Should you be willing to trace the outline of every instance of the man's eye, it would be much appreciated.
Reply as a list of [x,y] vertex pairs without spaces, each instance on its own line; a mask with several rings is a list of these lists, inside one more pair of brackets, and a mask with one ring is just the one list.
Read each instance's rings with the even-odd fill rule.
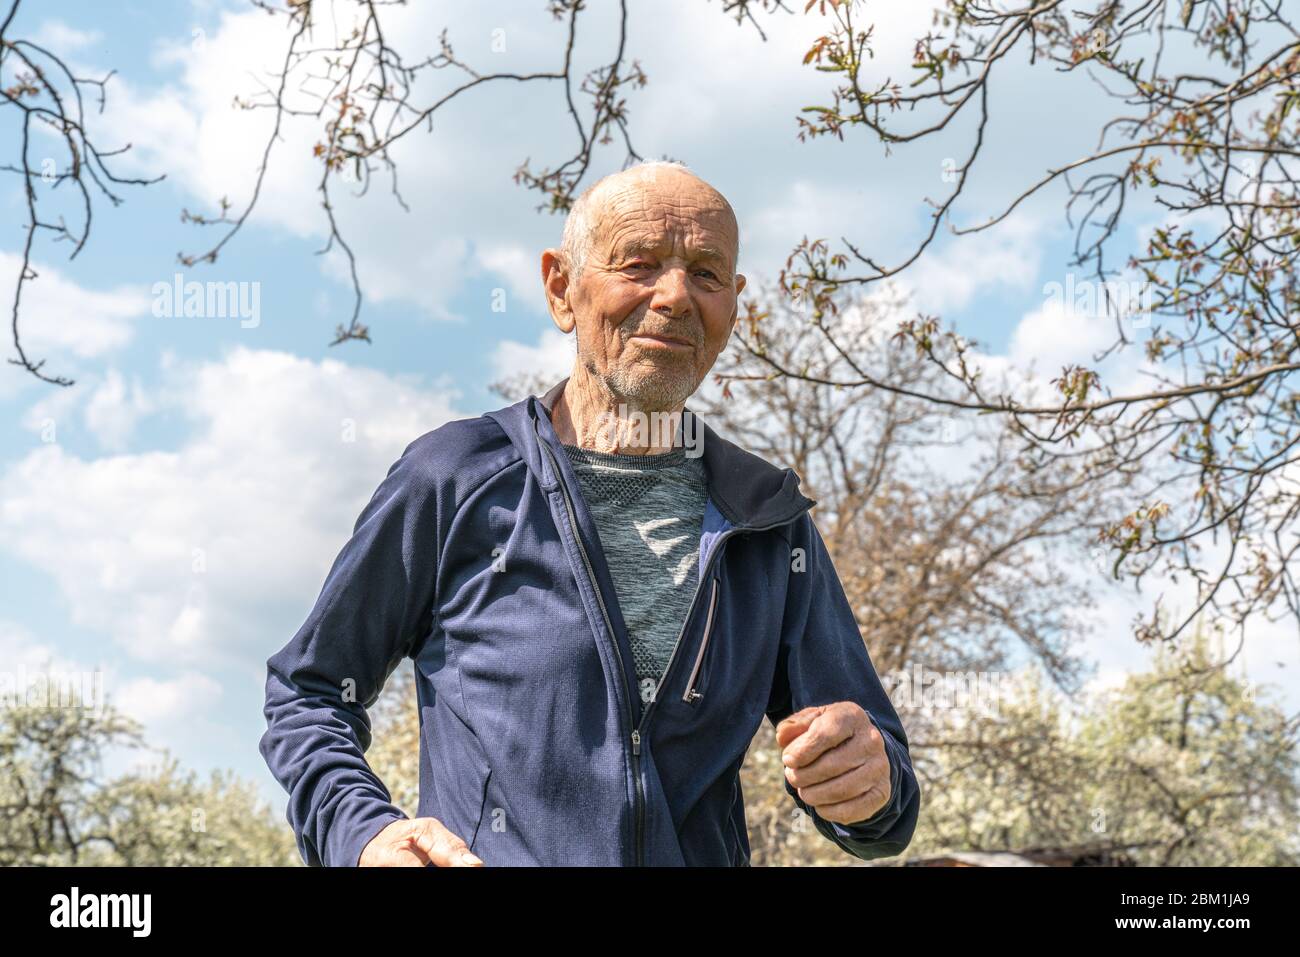
[[706,269],[701,269],[696,272],[712,280],[717,280],[718,278],[714,272],[710,270]]

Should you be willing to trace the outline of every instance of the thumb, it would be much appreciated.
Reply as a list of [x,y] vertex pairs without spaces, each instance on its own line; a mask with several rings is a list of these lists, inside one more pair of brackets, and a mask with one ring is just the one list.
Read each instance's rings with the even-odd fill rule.
[[813,721],[825,710],[825,706],[810,706],[785,718],[777,725],[775,730],[778,745],[783,749],[808,730]]

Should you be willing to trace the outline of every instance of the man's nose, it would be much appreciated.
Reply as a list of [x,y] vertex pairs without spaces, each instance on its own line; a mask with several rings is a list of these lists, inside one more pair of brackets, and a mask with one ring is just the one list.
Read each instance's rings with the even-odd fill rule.
[[662,268],[656,282],[650,309],[669,316],[679,317],[690,315],[691,304],[685,267],[675,267]]

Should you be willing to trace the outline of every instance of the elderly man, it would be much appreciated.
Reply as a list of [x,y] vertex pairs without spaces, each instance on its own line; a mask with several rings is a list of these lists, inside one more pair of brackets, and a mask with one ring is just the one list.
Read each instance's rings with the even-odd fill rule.
[[[747,865],[750,853],[738,771],[764,715],[775,724],[789,794],[825,838],[862,860],[900,853],[913,836],[920,798],[904,730],[878,679],[797,477],[723,440],[685,406],[730,337],[745,279],[736,272],[739,226],[720,193],[678,164],[647,163],[604,178],[580,197],[568,217],[561,246],[542,255],[543,283],[554,322],[578,341],[573,373],[543,396],[435,429],[410,444],[366,506],[302,629],[269,662],[262,755],[289,794],[288,815],[305,862],[314,865]],[[407,818],[363,757],[371,737],[367,710],[403,656],[415,660],[421,737],[419,816]]]

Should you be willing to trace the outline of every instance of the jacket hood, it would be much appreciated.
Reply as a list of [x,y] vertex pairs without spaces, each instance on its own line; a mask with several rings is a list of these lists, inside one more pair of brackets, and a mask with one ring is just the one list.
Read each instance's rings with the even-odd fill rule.
[[[800,492],[798,475],[791,469],[776,466],[721,437],[686,405],[683,412],[683,430],[697,436],[706,472],[708,492],[720,512],[733,524],[740,527],[763,528],[792,521],[817,503]],[[556,481],[549,468],[544,468],[538,440],[547,441],[558,455],[561,444],[552,427],[550,413],[570,378],[566,377],[540,397],[531,395],[507,407],[486,413],[500,426],[545,487],[553,487]]]

